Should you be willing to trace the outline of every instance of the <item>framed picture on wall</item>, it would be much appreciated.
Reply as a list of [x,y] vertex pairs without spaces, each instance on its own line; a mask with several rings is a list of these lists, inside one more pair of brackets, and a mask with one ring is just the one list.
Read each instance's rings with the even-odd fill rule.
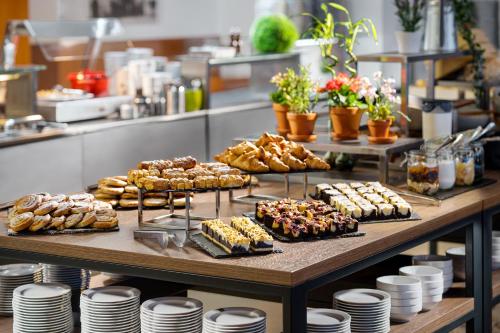
[[142,20],[150,20],[156,18],[157,0],[90,0],[90,15],[92,18],[113,17],[125,19]]

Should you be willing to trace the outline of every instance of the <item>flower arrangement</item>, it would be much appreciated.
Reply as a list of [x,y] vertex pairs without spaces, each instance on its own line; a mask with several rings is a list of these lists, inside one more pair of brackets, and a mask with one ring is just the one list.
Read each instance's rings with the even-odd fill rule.
[[279,73],[272,77],[270,82],[274,84],[277,89],[271,93],[271,100],[275,103],[288,106],[290,112],[297,113],[310,113],[314,103],[311,99],[311,95],[314,91],[315,85],[314,81],[310,78],[310,71],[308,67],[300,66],[299,73],[296,73],[293,69],[288,68],[285,73]]
[[319,88],[318,92],[323,93],[327,93],[328,97],[328,105],[332,107],[352,107],[365,108],[366,106],[360,93],[362,81],[358,76],[350,77],[343,73],[339,73],[326,83],[324,87]]

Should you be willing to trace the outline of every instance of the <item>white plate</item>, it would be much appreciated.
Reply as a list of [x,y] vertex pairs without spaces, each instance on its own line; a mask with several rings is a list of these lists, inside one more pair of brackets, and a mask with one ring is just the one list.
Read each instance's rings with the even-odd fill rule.
[[349,314],[345,312],[337,310],[327,309],[307,309],[307,325],[320,326],[328,326],[326,327],[332,326],[336,327],[344,325],[350,322],[351,318]]
[[257,309],[241,307],[232,307],[230,308],[223,308],[215,310],[209,311],[204,315],[204,320],[207,324],[214,323],[222,327],[231,327],[233,326],[238,327],[251,325],[256,324],[260,322],[265,322],[266,318],[266,314],[262,311]]
[[376,281],[377,283],[377,288],[384,291],[393,291],[397,292],[402,291],[417,291],[421,289],[421,284],[419,279],[411,277],[398,275],[391,275],[387,276],[378,277]]
[[453,257],[465,257],[465,247],[454,247],[456,248],[451,248],[446,251],[446,254]]
[[452,265],[452,260],[450,257],[439,255],[418,255],[412,257],[412,261],[413,265],[427,265],[442,269],[451,267]]
[[163,315],[174,316],[192,314],[190,313],[196,312],[203,308],[203,304],[199,301],[195,299],[182,297],[162,297],[148,300],[141,305],[141,309],[142,308],[147,311],[156,315],[158,314]]
[[378,305],[390,301],[390,295],[386,292],[374,289],[363,289],[353,289],[345,290],[337,292],[333,295],[334,299],[342,303],[356,305]]
[[42,267],[36,264],[27,264],[21,263],[19,264],[14,264],[4,265],[0,266],[0,279],[7,280],[11,277],[15,277],[32,276],[36,273],[40,272],[42,269]]
[[114,286],[107,287],[103,287],[90,289],[85,290],[82,294],[80,298],[91,301],[93,303],[105,303],[118,304],[126,302],[140,297],[140,292],[138,289],[130,287]]
[[17,296],[18,295],[23,298],[34,300],[49,300],[62,297],[71,293],[71,289],[67,286],[63,284],[53,283],[43,283],[39,284],[27,284],[19,287],[14,290],[14,295]]
[[430,266],[418,265],[416,266],[409,266],[401,267],[399,270],[400,275],[410,276],[418,278],[422,281],[442,280],[443,276],[443,272],[441,269]]

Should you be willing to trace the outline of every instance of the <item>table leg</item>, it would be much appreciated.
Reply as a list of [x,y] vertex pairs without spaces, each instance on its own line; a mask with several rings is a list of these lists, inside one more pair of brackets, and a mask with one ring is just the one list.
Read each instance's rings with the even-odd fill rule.
[[141,226],[143,222],[143,193],[142,189],[139,189],[138,194],[138,222],[139,226]]
[[466,331],[469,332],[483,332],[482,328],[483,320],[483,293],[482,282],[483,266],[482,221],[480,215],[475,215],[470,218],[473,219],[473,223],[466,227],[466,296],[474,298],[474,315],[473,319],[467,322]]
[[493,305],[492,294],[492,264],[491,260],[492,256],[492,233],[494,220],[500,213],[500,208],[485,210],[482,215],[483,229],[482,236],[483,244],[482,248],[483,266],[483,333],[492,333],[492,309]]
[[308,175],[305,171],[304,174],[304,178],[303,182],[304,180],[303,186],[304,184],[303,191],[303,199],[306,200],[307,198],[308,182]]
[[285,188],[285,194],[286,198],[290,198],[290,189],[289,178],[289,174],[284,174]]
[[169,203],[170,213],[173,214],[175,210],[174,201],[174,194],[175,193],[171,192],[169,194]]
[[385,184],[387,184],[389,179],[389,161],[387,157],[388,156],[379,156],[379,181]]
[[216,189],[215,193],[216,197],[216,218],[218,219],[220,216],[220,189]]
[[191,220],[190,215],[190,201],[191,195],[190,197],[190,192],[185,192],[185,208],[186,226],[186,235],[188,235],[190,230],[190,224]]
[[307,328],[307,293],[303,287],[298,287],[290,288],[288,293],[283,297],[283,333],[302,333],[306,332]]

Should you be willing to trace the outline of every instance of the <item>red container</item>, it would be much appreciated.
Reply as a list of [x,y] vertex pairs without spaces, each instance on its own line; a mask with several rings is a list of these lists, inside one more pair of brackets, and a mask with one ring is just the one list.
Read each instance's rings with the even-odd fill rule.
[[87,69],[81,70],[83,71],[69,73],[68,78],[73,89],[80,89],[92,94],[96,97],[104,96],[107,95],[108,90],[108,80],[104,72],[100,71],[94,71]]

